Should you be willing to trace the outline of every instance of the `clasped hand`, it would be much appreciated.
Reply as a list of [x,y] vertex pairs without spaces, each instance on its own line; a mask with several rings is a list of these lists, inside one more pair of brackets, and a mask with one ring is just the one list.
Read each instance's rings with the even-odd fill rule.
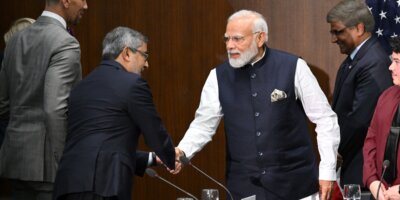
[[176,147],[175,150],[175,168],[174,170],[170,169],[165,165],[164,164],[158,156],[156,156],[156,159],[157,165],[162,165],[166,167],[168,171],[172,174],[178,174],[181,170],[183,166],[180,160],[180,157],[185,155],[184,154],[183,151]]

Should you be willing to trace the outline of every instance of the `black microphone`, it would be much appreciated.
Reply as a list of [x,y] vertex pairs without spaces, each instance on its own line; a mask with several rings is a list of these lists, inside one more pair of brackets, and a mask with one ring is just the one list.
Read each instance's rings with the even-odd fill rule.
[[211,180],[216,183],[224,189],[229,195],[231,200],[233,200],[233,198],[230,192],[225,186],[214,179],[210,176],[208,175],[197,167],[191,163],[189,159],[184,155],[180,156],[180,161],[181,161],[183,165],[189,165],[191,166],[199,172]]
[[196,200],[198,200],[195,196],[186,191],[174,184],[165,179],[158,175],[156,171],[150,168],[147,168],[145,171],[147,172],[145,173],[151,177],[155,177],[165,182],[179,190],[189,196]]
[[390,163],[390,161],[388,160],[384,160],[383,165],[383,171],[381,176],[380,181],[378,185],[378,187],[376,199],[379,200],[379,193],[382,181],[383,178],[387,168],[389,167]]

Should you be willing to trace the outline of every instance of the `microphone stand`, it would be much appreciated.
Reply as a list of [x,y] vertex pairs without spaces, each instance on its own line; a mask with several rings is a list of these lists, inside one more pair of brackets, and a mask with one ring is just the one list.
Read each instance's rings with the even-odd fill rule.
[[385,160],[383,163],[383,170],[378,186],[377,194],[376,199],[379,200],[379,194],[382,181],[387,168],[390,164],[390,161],[389,160]]
[[181,155],[180,160],[184,165],[189,165],[191,166],[199,172],[217,184],[221,187],[227,192],[230,197],[231,200],[233,200],[233,198],[229,190],[222,184],[217,181],[213,178],[207,174],[191,163],[187,157],[186,156],[182,156]]
[[177,189],[189,196],[193,198],[194,200],[198,200],[195,196],[186,191],[174,184],[158,175],[156,171],[150,168],[148,168],[147,167],[146,172],[150,177],[155,177],[163,181]]

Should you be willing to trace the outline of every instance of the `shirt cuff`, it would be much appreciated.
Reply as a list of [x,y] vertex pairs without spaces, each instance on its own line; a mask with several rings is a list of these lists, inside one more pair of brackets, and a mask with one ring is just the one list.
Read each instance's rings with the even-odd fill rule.
[[154,152],[150,152],[149,154],[147,166],[155,166],[157,165],[156,158],[156,154]]
[[325,169],[321,169],[320,167],[319,172],[319,180],[323,180],[334,181],[337,179],[336,174],[336,170]]

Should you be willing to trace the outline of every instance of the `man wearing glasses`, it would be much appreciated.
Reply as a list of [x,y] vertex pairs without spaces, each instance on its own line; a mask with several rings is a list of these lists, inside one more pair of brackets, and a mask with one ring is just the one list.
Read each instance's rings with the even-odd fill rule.
[[171,140],[153,104],[151,93],[146,81],[141,78],[141,72],[148,67],[147,38],[140,33],[131,29],[123,27],[118,27],[106,35],[103,44],[103,60],[99,66],[84,79],[72,90],[69,101],[68,131],[64,153],[57,173],[53,199],[64,200],[112,200],[116,199],[123,200],[131,200],[131,194],[133,175],[143,175],[146,167],[157,161],[155,155],[141,152],[134,153],[136,149],[139,136],[142,132],[147,145],[152,148],[164,164],[171,170],[175,168],[175,151]]
[[[267,23],[262,15],[253,11],[241,10],[229,17],[226,28],[224,39],[229,59],[211,71],[202,91],[200,106],[196,112],[196,116],[177,148],[190,159],[210,141],[216,130],[222,117],[224,117],[227,151],[226,182],[235,200],[255,195],[257,199],[315,199],[318,195],[318,190],[322,199],[327,199],[336,178],[335,173],[336,158],[339,141],[339,130],[336,115],[332,110],[316,79],[303,59],[288,53],[269,48],[266,44],[268,37]],[[306,116],[317,125],[317,139],[321,161],[318,167],[309,135]]]
[[[371,33],[374,29],[374,19],[366,4],[362,1],[350,1],[346,0],[340,2],[329,11],[327,15],[327,21],[330,25],[331,41],[339,46],[340,52],[347,55],[347,57],[338,70],[333,95],[332,108],[337,114],[340,128],[341,140],[338,153],[339,153],[338,159],[342,161],[340,172],[340,185],[343,189],[343,184],[362,184],[363,159],[362,150],[367,131],[379,96],[386,88],[392,85],[390,72],[388,69],[390,62],[389,56],[386,54],[376,38]],[[368,187],[362,189],[367,191],[370,186],[371,191],[376,191],[378,183],[374,182]],[[341,199],[340,188],[336,186],[334,198]]]

